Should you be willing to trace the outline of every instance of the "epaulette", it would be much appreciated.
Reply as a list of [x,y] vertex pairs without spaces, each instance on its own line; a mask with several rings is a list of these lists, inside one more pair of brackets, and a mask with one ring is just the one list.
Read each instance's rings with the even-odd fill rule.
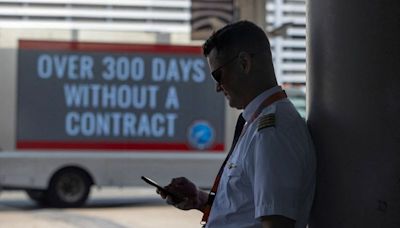
[[271,127],[275,126],[275,115],[274,113],[270,113],[272,114],[265,115],[259,118],[258,124],[257,131],[259,131],[265,128]]

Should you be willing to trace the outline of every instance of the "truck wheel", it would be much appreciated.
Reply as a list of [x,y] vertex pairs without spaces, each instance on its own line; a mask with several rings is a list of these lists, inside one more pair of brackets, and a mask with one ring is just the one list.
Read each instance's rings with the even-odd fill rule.
[[91,184],[91,180],[89,176],[84,172],[80,170],[76,169],[65,169],[56,173],[51,179],[47,194],[46,201],[50,206],[59,207],[78,207],[84,204],[88,197],[90,190]]
[[26,193],[30,199],[34,201],[36,203],[40,205],[45,205],[46,203],[46,191],[44,190],[26,190]]

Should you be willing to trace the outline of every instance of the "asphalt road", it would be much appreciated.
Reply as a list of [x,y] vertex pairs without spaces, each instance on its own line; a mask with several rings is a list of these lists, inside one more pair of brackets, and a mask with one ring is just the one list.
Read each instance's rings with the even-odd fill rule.
[[199,223],[202,214],[198,211],[193,210],[189,211],[184,211],[178,210],[168,205],[157,196],[154,189],[150,188],[136,188],[122,189],[115,188],[100,190],[92,189],[92,194],[87,204],[83,207],[79,208],[65,209],[43,208],[36,205],[21,191],[4,191],[0,193],[0,228],[45,228],[49,227],[64,228],[74,228],[78,227],[93,228],[152,228],[156,227],[191,228],[201,227]]

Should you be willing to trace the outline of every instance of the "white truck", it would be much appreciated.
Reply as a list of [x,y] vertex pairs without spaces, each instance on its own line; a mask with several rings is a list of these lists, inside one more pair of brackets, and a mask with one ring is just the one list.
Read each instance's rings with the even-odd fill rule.
[[229,146],[237,113],[225,108],[226,104],[222,95],[215,93],[214,84],[209,76],[208,64],[201,54],[201,48],[197,46],[184,46],[129,44],[34,40],[19,40],[17,49],[0,49],[0,155],[0,189],[25,189],[30,198],[39,203],[57,207],[73,207],[82,205],[86,201],[92,186],[102,187],[111,186],[146,186],[139,176],[145,175],[166,185],[172,177],[185,176],[191,179],[201,187],[210,187]]

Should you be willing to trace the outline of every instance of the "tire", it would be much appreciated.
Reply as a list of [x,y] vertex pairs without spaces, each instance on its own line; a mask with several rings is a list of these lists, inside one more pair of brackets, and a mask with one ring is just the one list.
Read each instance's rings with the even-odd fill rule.
[[25,191],[28,197],[32,200],[39,205],[46,205],[46,191],[44,190],[27,190]]
[[87,173],[80,170],[71,168],[72,169],[64,169],[56,173],[52,178],[49,185],[46,198],[46,202],[51,206],[56,207],[78,207],[83,205],[86,201],[90,192],[91,180]]

